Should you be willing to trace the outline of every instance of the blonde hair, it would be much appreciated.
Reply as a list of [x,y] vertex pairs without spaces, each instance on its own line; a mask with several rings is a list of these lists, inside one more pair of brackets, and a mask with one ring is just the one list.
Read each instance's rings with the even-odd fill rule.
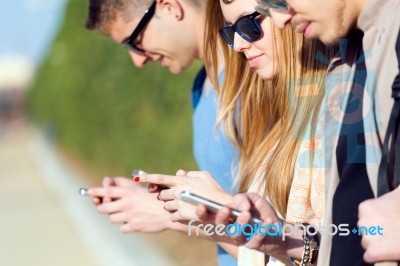
[[[311,132],[315,132],[315,124],[320,104],[324,94],[324,81],[326,65],[315,58],[318,50],[327,53],[326,49],[320,42],[312,41],[307,41],[290,27],[280,30],[272,26],[273,36],[280,35],[273,48],[278,54],[278,74],[271,80],[262,80],[255,71],[251,69],[241,53],[237,53],[228,47],[219,36],[218,29],[225,25],[219,0],[208,0],[206,7],[205,56],[207,72],[219,94],[219,105],[218,120],[226,130],[227,134],[238,147],[239,151],[238,176],[239,182],[239,192],[246,192],[256,176],[258,170],[262,167],[261,179],[265,193],[280,213],[285,216],[297,155],[308,124],[312,122]],[[218,86],[218,55],[221,51],[224,56],[225,66],[225,74],[223,84]]]

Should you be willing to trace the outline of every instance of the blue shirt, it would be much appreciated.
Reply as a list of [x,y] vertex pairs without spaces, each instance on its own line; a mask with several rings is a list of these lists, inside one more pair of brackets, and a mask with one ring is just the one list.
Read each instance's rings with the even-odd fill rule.
[[[206,75],[203,68],[196,79],[193,90],[192,99],[193,105],[195,109],[193,116],[193,150],[195,159],[200,170],[210,172],[217,182],[227,191],[231,193],[235,193],[236,189],[232,188],[233,178],[233,170],[232,166],[236,165],[237,159],[237,150],[232,143],[222,132],[220,127],[215,128],[217,111],[217,96],[213,87],[206,93],[201,93],[205,82],[199,82],[199,79],[204,79]],[[237,261],[218,245],[218,264],[221,266],[230,266],[237,265]],[[219,81],[222,82],[223,72],[219,76]]]

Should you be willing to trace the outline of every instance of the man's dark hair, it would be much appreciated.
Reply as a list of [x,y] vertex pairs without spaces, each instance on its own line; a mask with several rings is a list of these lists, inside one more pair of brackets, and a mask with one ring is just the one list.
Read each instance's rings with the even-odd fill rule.
[[89,12],[87,20],[85,25],[87,29],[92,30],[98,30],[104,34],[108,34],[109,30],[108,28],[110,23],[114,22],[117,18],[117,14],[122,15],[122,19],[129,23],[137,14],[145,11],[151,4],[152,0],[90,0],[89,7]]
[[[130,22],[134,17],[139,15],[143,13],[151,4],[153,0],[90,0],[89,7],[89,12],[88,17],[86,23],[86,28],[90,30],[98,30],[104,34],[108,34],[109,30],[110,23],[115,22],[117,15],[122,16],[123,21]],[[202,8],[204,0],[183,0],[197,9]]]

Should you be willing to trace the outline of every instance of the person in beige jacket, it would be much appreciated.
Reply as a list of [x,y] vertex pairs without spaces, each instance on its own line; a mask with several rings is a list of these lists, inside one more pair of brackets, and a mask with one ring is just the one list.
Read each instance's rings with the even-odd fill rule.
[[[388,260],[400,260],[398,248],[399,236],[398,230],[387,231],[398,223],[400,216],[397,202],[392,198],[398,198],[400,190],[396,189],[383,197],[363,204],[358,222],[358,210],[360,203],[377,196],[378,173],[382,152],[382,144],[387,128],[393,102],[391,89],[393,81],[399,71],[395,47],[399,32],[400,20],[400,2],[395,0],[380,1],[376,0],[333,0],[329,1],[309,0],[276,0],[259,0],[261,9],[268,11],[273,18],[276,25],[282,28],[291,25],[307,38],[318,39],[328,45],[336,45],[339,49],[337,56],[330,62],[326,82],[326,109],[322,109],[325,113],[325,136],[324,140],[326,199],[324,224],[345,225],[351,230],[345,237],[335,234],[321,234],[318,261],[318,265],[367,265],[372,262]],[[372,226],[371,220],[381,223],[385,222],[383,229],[384,234],[374,238],[358,228],[362,226]],[[386,204],[387,210],[377,209],[381,217],[387,217],[387,212],[392,211],[391,219],[376,219],[377,215],[365,210],[375,204]],[[256,249],[263,248],[262,242],[256,243],[246,243]],[[251,202],[251,198],[241,196],[240,201]],[[367,251],[363,251],[362,242]]]

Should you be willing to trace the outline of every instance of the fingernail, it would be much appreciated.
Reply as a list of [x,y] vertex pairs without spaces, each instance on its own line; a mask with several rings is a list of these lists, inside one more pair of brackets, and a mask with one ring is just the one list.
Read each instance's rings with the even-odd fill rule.
[[160,202],[160,195],[158,193],[157,198]]
[[140,181],[140,177],[139,176],[135,176],[134,179],[135,182],[139,182]]

